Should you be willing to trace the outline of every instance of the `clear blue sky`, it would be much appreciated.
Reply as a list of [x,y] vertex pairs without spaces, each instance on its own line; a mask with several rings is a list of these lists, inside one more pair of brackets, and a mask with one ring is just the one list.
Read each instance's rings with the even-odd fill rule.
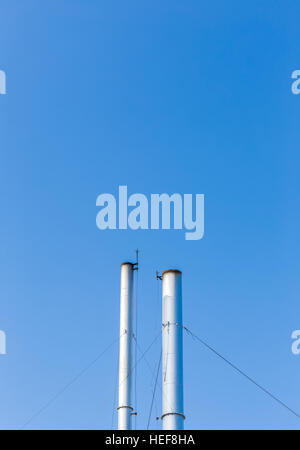
[[[173,1],[26,0],[5,0],[1,2],[0,25],[0,68],[7,73],[7,95],[0,97],[0,185],[1,189],[0,254],[0,328],[7,334],[7,356],[0,355],[0,428],[19,428],[119,334],[119,264],[124,260],[133,260],[136,247],[142,251],[139,279],[139,343],[144,350],[160,330],[160,301],[154,271],[177,267],[183,271],[184,324],[300,413],[299,357],[291,353],[291,332],[300,328],[299,273],[299,184],[300,96],[291,94],[291,72],[300,68],[300,6],[296,1]],[[184,359],[186,428],[300,428],[300,421],[188,337],[184,339]],[[185,241],[182,231],[101,231],[96,228],[96,197],[103,192],[115,193],[119,185],[127,184],[130,193],[205,193],[205,237],[199,241]],[[114,346],[85,374],[27,426],[36,429],[69,428],[111,428],[118,348]],[[138,428],[145,428],[151,400],[152,375],[145,360],[138,365]],[[160,344],[159,339],[146,357],[151,368],[158,363]],[[160,415],[160,388],[154,413]]]

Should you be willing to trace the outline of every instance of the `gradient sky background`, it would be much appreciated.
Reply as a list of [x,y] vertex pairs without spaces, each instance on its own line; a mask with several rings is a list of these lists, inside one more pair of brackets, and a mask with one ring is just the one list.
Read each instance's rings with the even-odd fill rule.
[[[1,297],[0,328],[7,334],[7,356],[0,355],[0,428],[19,428],[119,335],[119,263],[134,259],[137,246],[140,250],[138,332],[140,348],[145,349],[160,331],[160,284],[155,279],[155,270],[178,268],[183,271],[183,308],[185,325],[213,346],[300,414],[300,357],[291,353],[291,332],[300,328],[299,273],[299,188],[300,96],[291,95],[291,72],[300,68],[300,3],[293,1],[173,1],[26,0],[2,0],[0,7],[0,68],[7,73],[7,96],[0,96],[0,172],[1,203],[0,288]],[[184,340],[185,407],[187,429],[242,428],[300,428],[300,421],[187,335]],[[101,231],[96,228],[96,196],[106,192],[116,194],[119,185],[126,184],[130,193],[205,193],[205,237],[199,241],[185,241],[183,231]],[[118,346],[114,345],[101,359],[26,427],[37,429],[116,428],[116,414],[113,415]],[[146,428],[154,379],[151,372],[158,362],[160,347],[159,338],[138,367],[138,428]],[[153,415],[160,415],[160,386]],[[151,428],[160,428],[160,423],[152,419]]]

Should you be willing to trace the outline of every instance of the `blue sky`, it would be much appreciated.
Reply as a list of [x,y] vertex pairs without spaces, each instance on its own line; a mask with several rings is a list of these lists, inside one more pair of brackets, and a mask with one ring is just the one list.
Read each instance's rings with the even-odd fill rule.
[[[0,281],[1,302],[0,327],[7,334],[7,356],[0,355],[0,428],[19,428],[107,346],[119,333],[119,271],[122,260],[134,260],[136,247],[141,249],[138,302],[138,333],[141,349],[145,349],[160,331],[160,286],[154,272],[176,267],[183,271],[183,323],[294,409],[300,412],[299,357],[291,353],[291,331],[300,329],[299,276],[299,123],[300,97],[291,93],[291,73],[300,67],[299,4],[293,1],[117,1],[75,0],[27,1],[7,0],[1,2],[0,27],[0,68],[7,74],[7,95],[0,95],[1,220]],[[299,429],[300,421],[187,336],[184,340],[184,364],[186,429],[276,428]],[[199,241],[185,241],[183,231],[101,231],[96,228],[96,196],[106,192],[116,194],[119,185],[127,185],[129,193],[205,193],[205,237]],[[37,429],[87,429],[116,427],[116,414],[112,415],[118,350],[116,344],[90,369],[26,427]],[[151,400],[152,374],[160,354],[159,338],[138,367],[138,428],[146,427]],[[153,414],[160,414],[160,388]],[[152,429],[161,425],[152,419]]]

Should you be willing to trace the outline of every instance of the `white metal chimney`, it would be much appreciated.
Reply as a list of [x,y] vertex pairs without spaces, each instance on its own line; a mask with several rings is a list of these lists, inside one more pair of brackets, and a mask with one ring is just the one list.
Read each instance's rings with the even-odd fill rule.
[[183,350],[182,307],[182,273],[177,270],[167,270],[162,275],[162,391],[162,424],[164,430],[184,430],[184,425],[183,384]]
[[118,412],[118,430],[131,430],[132,404],[132,349],[133,327],[133,278],[134,264],[126,262],[121,265],[121,278],[120,301],[120,342],[119,365],[119,389]]

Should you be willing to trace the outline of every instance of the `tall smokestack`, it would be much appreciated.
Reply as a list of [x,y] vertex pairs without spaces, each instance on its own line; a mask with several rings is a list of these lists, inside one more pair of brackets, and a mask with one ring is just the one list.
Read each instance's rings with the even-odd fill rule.
[[164,430],[183,430],[185,417],[183,411],[183,336],[182,321],[182,273],[177,270],[167,270],[162,275],[162,364],[163,362],[162,371],[162,422]]
[[132,349],[133,327],[133,276],[134,264],[126,262],[121,265],[121,279],[120,302],[120,342],[119,365],[119,389],[118,412],[118,430],[131,430],[132,396]]

